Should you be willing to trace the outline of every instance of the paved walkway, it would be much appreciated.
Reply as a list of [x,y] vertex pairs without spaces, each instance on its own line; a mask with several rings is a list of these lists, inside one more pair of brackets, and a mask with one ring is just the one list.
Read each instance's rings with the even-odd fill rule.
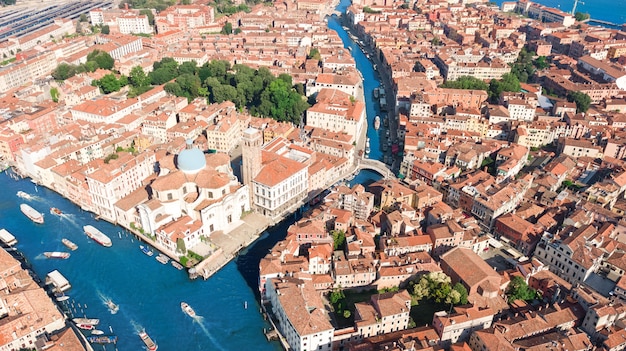
[[210,241],[219,248],[210,256],[197,265],[190,272],[190,276],[194,278],[201,275],[205,280],[233,259],[239,251],[253,243],[270,224],[270,220],[262,215],[255,213],[250,213],[245,216],[239,226],[227,233],[220,231],[211,234]]

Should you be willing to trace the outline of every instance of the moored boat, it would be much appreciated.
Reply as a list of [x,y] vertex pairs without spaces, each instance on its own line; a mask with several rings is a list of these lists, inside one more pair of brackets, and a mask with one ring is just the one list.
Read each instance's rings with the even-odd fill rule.
[[95,326],[90,324],[87,324],[79,323],[75,325],[77,326],[77,327],[84,330],[91,330],[95,328]]
[[144,343],[148,351],[156,351],[158,348],[158,346],[150,337],[145,331],[140,332],[139,335],[139,336]]
[[67,247],[72,250],[76,250],[78,247],[77,245],[68,239],[64,238],[63,237],[62,242],[62,243]]
[[92,335],[87,337],[87,341],[91,343],[102,344],[106,344],[117,343],[118,337],[113,335]]
[[103,246],[107,247],[111,247],[112,243],[109,237],[96,228],[90,225],[87,225],[83,227],[85,234],[92,239]]
[[153,251],[148,248],[147,246],[141,245],[140,244],[140,248],[142,252],[148,256],[153,256]]
[[66,259],[70,257],[70,253],[62,252],[54,251],[56,252],[44,252],[44,256],[48,258],[53,258]]
[[179,270],[182,270],[184,268],[179,262],[172,260],[171,263],[171,265]]
[[185,302],[181,302],[181,308],[183,311],[184,312],[191,317],[195,317],[196,315],[195,311],[186,303]]
[[50,209],[50,213],[56,215],[60,215],[58,216],[62,215],[62,211],[60,209],[53,207],[51,208]]
[[167,264],[169,261],[170,260],[169,257],[161,253],[156,257],[156,260],[163,264]]
[[72,321],[77,324],[90,325],[94,326],[99,324],[99,319],[95,318],[73,318]]
[[380,118],[377,114],[377,116],[375,116],[374,122],[374,126],[375,130],[378,130],[380,127]]
[[34,209],[30,206],[26,204],[20,204],[20,209],[24,215],[25,215],[34,222],[39,224],[43,224],[44,222],[44,218],[42,214]]
[[373,93],[374,98],[377,99],[379,98],[379,88],[374,88]]
[[17,194],[17,196],[24,199],[31,200],[32,198],[33,197],[29,194],[23,191],[18,191]]
[[103,335],[104,333],[105,332],[100,330],[94,329],[92,331],[91,329],[91,334],[94,335]]

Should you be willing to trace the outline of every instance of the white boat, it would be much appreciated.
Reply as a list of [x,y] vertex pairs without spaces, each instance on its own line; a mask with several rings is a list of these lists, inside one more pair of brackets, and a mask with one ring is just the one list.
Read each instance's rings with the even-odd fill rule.
[[39,224],[43,224],[44,223],[44,219],[42,214],[26,204],[20,204],[20,209],[24,215],[25,215],[34,222]]
[[6,245],[11,246],[17,243],[17,241],[15,237],[8,231],[5,229],[0,229],[0,240],[6,244]]
[[48,258],[53,258],[66,259],[70,257],[70,253],[64,252],[60,252],[57,251],[53,252],[44,252],[44,256]]
[[62,242],[62,243],[67,247],[73,251],[77,249],[78,247],[77,245],[68,239],[64,238],[63,237]]
[[158,346],[150,337],[145,331],[140,332],[139,335],[139,336],[144,343],[148,351],[156,351],[158,348]]
[[116,314],[119,310],[119,306],[112,301],[110,299],[106,301],[106,304],[109,309],[111,313],[112,314]]
[[154,252],[147,247],[148,246],[140,245],[140,248],[142,252],[148,256],[153,256]]
[[169,261],[170,260],[169,257],[161,253],[156,257],[156,260],[163,264],[167,264]]
[[196,315],[195,311],[186,303],[185,302],[181,302],[181,308],[183,311],[184,312],[191,317],[195,317]]
[[182,270],[184,268],[179,262],[172,260],[171,262],[172,266],[178,269],[178,270]]
[[374,126],[375,130],[378,130],[380,126],[380,117],[377,115],[374,120]]
[[368,149],[370,146],[370,139],[368,138],[366,138],[366,143],[365,145]]
[[60,209],[53,207],[50,209],[50,213],[56,215],[60,216],[62,215],[62,211]]
[[91,334],[94,335],[103,335],[104,333],[103,331],[95,329],[93,329],[92,331],[91,329]]
[[374,88],[373,93],[374,98],[377,99],[379,98],[379,88]]
[[18,191],[17,194],[18,197],[28,200],[31,200],[32,198],[33,197],[29,194],[23,191]]
[[94,326],[99,324],[99,319],[95,318],[73,318],[72,321],[77,324],[91,325]]
[[103,246],[107,247],[111,247],[112,243],[109,237],[96,228],[90,225],[87,225],[83,227],[83,228],[86,235]]
[[68,300],[70,297],[66,295],[61,295],[56,297],[56,300],[60,302]]

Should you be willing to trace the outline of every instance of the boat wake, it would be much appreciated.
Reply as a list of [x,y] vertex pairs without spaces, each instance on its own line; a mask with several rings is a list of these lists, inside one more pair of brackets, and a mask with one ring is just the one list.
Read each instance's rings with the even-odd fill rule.
[[112,299],[100,292],[98,292],[98,295],[100,299],[103,303],[109,310],[110,314],[116,314],[119,310],[119,306],[112,301]]
[[216,347],[218,349],[222,351],[228,351],[220,345],[218,341],[213,336],[205,325],[204,322],[204,318],[201,316],[197,315],[193,317],[192,316],[193,322],[198,324],[200,328],[209,339]]

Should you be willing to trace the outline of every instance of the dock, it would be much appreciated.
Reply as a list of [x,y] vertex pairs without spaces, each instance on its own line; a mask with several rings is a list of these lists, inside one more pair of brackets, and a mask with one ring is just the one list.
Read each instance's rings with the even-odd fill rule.
[[55,291],[59,292],[63,292],[68,290],[71,288],[71,284],[69,282],[57,269],[47,274],[46,279],[46,284],[54,286]]
[[9,232],[5,229],[0,229],[0,240],[5,244],[9,246],[11,246],[17,244],[17,241],[15,237]]

